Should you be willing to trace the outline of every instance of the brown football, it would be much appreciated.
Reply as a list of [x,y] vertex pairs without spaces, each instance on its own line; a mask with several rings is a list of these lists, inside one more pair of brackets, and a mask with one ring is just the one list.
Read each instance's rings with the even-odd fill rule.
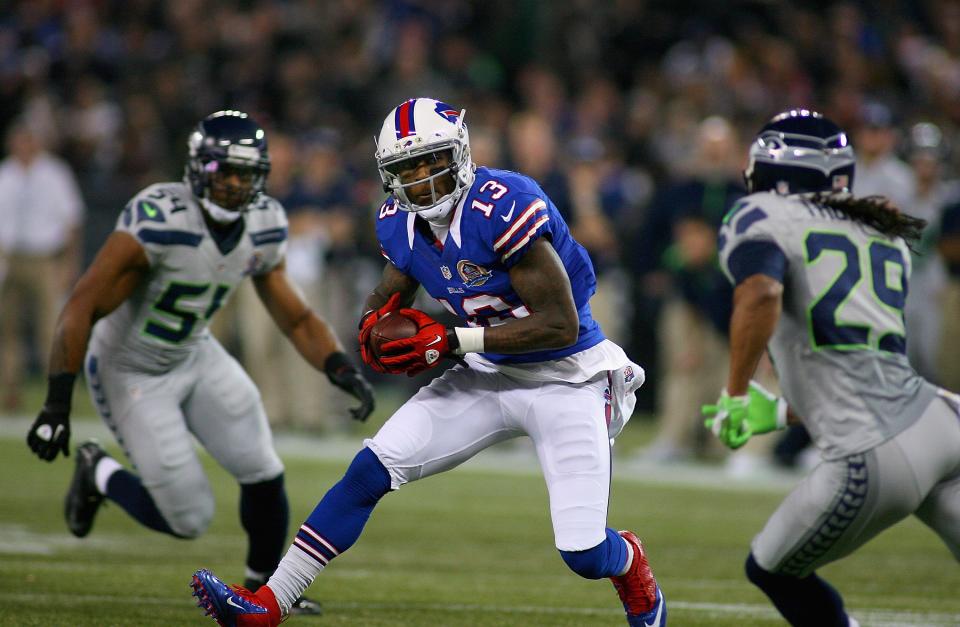
[[412,337],[418,332],[418,327],[414,321],[397,312],[390,312],[376,322],[371,330],[370,339],[370,347],[377,358],[382,357],[381,346],[390,341]]

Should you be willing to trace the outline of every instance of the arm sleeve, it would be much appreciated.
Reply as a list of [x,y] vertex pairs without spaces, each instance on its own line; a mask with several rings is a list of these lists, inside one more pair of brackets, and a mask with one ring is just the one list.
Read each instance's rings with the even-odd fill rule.
[[732,278],[733,285],[738,285],[746,279],[756,274],[764,274],[782,283],[785,275],[788,263],[785,254],[775,242],[763,240],[749,240],[741,243],[729,253],[726,266],[728,276]]
[[721,227],[718,238],[718,247],[722,269],[732,284],[736,286],[752,275],[762,274],[783,282],[789,268],[790,255],[781,232],[785,227],[781,223],[785,218],[773,210],[751,203],[745,203],[743,207],[734,214]]
[[493,217],[492,247],[503,265],[510,268],[520,260],[536,239],[545,234],[553,234],[552,220],[547,201],[543,198],[530,194],[518,194],[509,208],[501,206]]

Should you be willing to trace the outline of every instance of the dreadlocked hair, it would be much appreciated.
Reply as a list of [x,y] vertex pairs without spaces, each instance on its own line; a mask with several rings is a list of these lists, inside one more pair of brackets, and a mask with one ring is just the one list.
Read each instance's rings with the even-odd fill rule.
[[904,213],[887,198],[879,195],[858,197],[846,192],[821,191],[810,195],[809,201],[817,205],[824,206],[844,214],[853,220],[873,228],[887,236],[903,238],[910,249],[914,250],[913,243],[919,239],[927,221]]

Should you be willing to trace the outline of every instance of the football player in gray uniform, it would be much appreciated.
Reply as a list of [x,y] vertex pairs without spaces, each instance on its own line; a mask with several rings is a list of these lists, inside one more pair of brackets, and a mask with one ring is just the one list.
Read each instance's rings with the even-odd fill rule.
[[[917,375],[908,362],[903,313],[911,267],[908,243],[919,235],[925,222],[902,213],[884,197],[856,198],[849,193],[854,177],[854,154],[845,134],[835,123],[813,111],[791,110],[771,119],[751,146],[745,177],[750,194],[737,203],[726,217],[719,236],[722,267],[736,287],[730,331],[731,352],[727,385],[716,405],[704,407],[708,425],[724,444],[736,449],[754,435],[782,428],[789,422],[803,420],[824,459],[784,501],[753,541],[745,572],[792,625],[844,627],[858,623],[846,613],[839,593],[815,573],[819,567],[848,555],[886,528],[913,513],[941,537],[956,558],[960,559],[960,401],[956,395],[936,387]],[[783,398],[771,395],[750,379],[766,347],[779,375]]]
[[[73,383],[82,365],[92,400],[138,474],[124,468],[93,441],[77,448],[75,472],[65,500],[65,517],[70,531],[79,538],[88,535],[104,498],[115,502],[143,526],[181,538],[194,538],[204,533],[213,516],[214,498],[190,434],[240,483],[240,519],[248,538],[245,578],[254,586],[265,581],[275,569],[285,548],[289,516],[282,464],[277,454],[258,390],[240,366],[208,331],[208,321],[248,274],[272,318],[306,360],[361,403],[352,412],[354,419],[365,420],[375,405],[370,385],[347,358],[330,327],[309,308],[285,272],[287,221],[281,204],[263,192],[270,165],[265,132],[253,119],[238,111],[221,111],[204,118],[188,138],[189,157],[183,181],[154,184],[141,192],[125,206],[111,235],[73,291],[58,320],[51,356],[47,399],[27,437],[29,448],[46,462],[69,453],[69,419]],[[303,600],[296,609],[315,614],[320,606]]]

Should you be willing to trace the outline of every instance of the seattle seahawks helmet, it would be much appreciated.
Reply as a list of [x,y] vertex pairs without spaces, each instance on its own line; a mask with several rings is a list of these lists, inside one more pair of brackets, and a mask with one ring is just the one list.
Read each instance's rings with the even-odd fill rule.
[[[416,213],[428,220],[443,218],[453,209],[465,190],[469,189],[475,177],[475,167],[471,159],[468,129],[464,122],[464,110],[459,111],[448,104],[429,98],[415,98],[404,102],[392,110],[385,119],[376,142],[376,160],[385,191],[393,194],[402,210]],[[444,152],[449,158],[449,165],[429,167],[429,176],[415,180],[404,180],[400,173],[412,171],[419,163],[438,164]],[[411,187],[429,183],[430,197],[427,202],[418,204],[408,193]],[[445,193],[436,186],[446,176],[453,182],[452,191]]]
[[771,190],[781,194],[789,194],[824,191],[849,191],[853,185],[855,156],[844,131],[832,121],[816,112],[804,109],[794,109],[778,114],[761,129],[750,148],[748,164],[744,172],[744,179],[749,193]]
[[270,161],[265,133],[261,127],[245,113],[226,109],[212,114],[201,120],[188,139],[188,156],[185,177],[195,195],[210,217],[219,223],[235,222],[264,189],[266,178],[270,170]]

